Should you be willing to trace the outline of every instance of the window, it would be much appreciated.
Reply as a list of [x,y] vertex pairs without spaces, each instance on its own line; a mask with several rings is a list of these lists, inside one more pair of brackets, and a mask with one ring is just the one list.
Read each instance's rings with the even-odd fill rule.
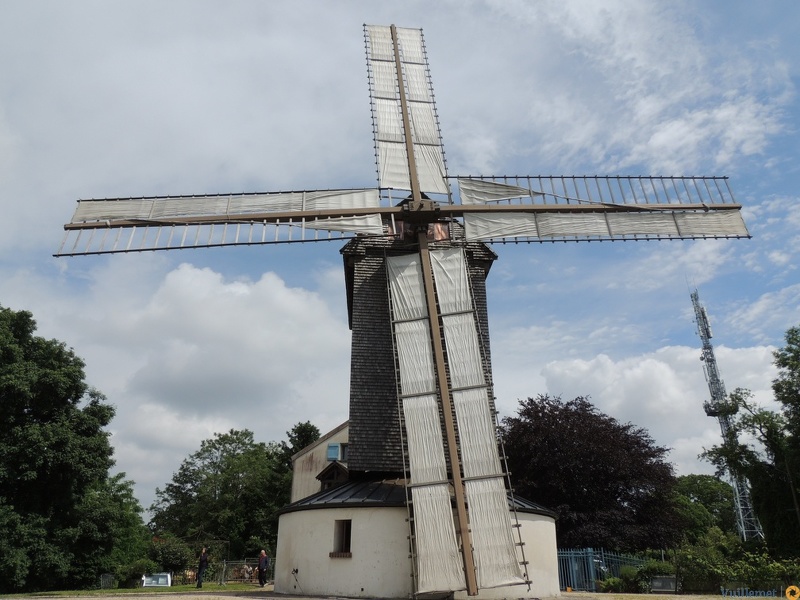
[[334,461],[339,459],[340,445],[335,443],[330,443],[332,444],[328,444],[327,453],[327,461]]
[[335,520],[334,525],[334,538],[333,551],[328,555],[332,558],[348,558],[352,557],[351,548],[351,538],[352,520]]
[[327,449],[327,461],[338,461],[345,462],[347,461],[348,447],[348,443],[329,443]]

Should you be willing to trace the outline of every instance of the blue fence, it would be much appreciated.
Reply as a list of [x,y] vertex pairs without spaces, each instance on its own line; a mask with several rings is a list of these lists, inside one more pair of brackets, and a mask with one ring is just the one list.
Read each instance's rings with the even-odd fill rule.
[[620,567],[627,565],[638,567],[645,563],[644,559],[630,555],[621,554],[598,549],[586,548],[582,549],[566,549],[558,550],[558,563],[560,588],[563,592],[569,588],[574,591],[599,591],[598,582],[611,577],[620,577]]

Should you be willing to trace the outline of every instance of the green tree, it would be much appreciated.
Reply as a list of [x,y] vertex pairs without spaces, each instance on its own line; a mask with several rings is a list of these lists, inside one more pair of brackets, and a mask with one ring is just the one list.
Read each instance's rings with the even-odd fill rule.
[[706,533],[710,527],[718,527],[723,533],[736,533],[735,511],[732,487],[718,477],[710,475],[692,474],[678,477],[675,488],[677,508],[684,524],[682,528],[689,542],[693,543]]
[[750,483],[753,506],[763,529],[768,546],[773,553],[779,556],[795,556],[800,550],[800,516],[797,505],[797,453],[794,447],[797,438],[790,431],[787,419],[783,411],[777,412],[756,405],[752,400],[752,395],[748,390],[737,389],[730,396],[738,411],[729,434],[723,442],[704,452],[703,456],[717,466],[720,471],[731,471],[747,479]]
[[142,518],[143,508],[134,494],[133,487],[133,481],[125,479],[125,473],[119,473],[108,478],[98,494],[98,498],[104,498],[109,505],[105,517],[112,527],[114,538],[114,545],[108,559],[113,571],[117,572],[136,562],[141,560],[146,556],[151,534]]
[[319,428],[307,421],[296,424],[291,430],[286,433],[289,442],[282,441],[280,445],[282,454],[282,461],[284,469],[290,473],[292,466],[291,457],[295,454],[320,438],[320,433]]
[[151,541],[148,550],[148,555],[151,560],[158,565],[158,568],[163,571],[176,573],[186,570],[192,562],[194,557],[191,549],[185,542],[171,535],[155,536]]
[[0,592],[27,591],[84,587],[94,585],[100,572],[108,569],[117,536],[114,526],[109,520],[111,499],[108,492],[108,473],[113,463],[109,434],[104,429],[114,416],[114,410],[100,393],[90,388],[85,381],[83,361],[63,343],[34,335],[36,324],[30,312],[0,308],[0,396],[4,405],[0,415]]
[[778,376],[773,382],[772,388],[779,407],[775,412],[755,404],[751,391],[739,388],[730,394],[730,401],[737,409],[729,435],[718,445],[705,452],[704,456],[717,466],[720,471],[728,470],[748,479],[751,485],[754,508],[763,528],[768,547],[775,556],[796,556],[800,551],[800,457],[800,327],[791,327],[785,335],[785,346],[774,352],[774,363],[779,369]]
[[541,395],[520,402],[516,416],[503,419],[503,435],[512,481],[516,492],[555,511],[558,515],[557,540],[560,547],[598,547],[626,551],[673,546],[677,542],[679,520],[674,505],[675,478],[670,464],[665,461],[667,449],[656,445],[646,431],[629,423],[623,424],[597,410],[586,398],[580,397],[564,403],[560,398]]
[[227,541],[231,557],[241,557],[254,554],[263,546],[273,547],[277,533],[277,511],[288,502],[289,493],[281,466],[281,449],[279,444],[255,442],[251,430],[231,430],[226,433],[218,433],[211,439],[203,441],[199,450],[183,461],[173,478],[164,488],[156,490],[156,501],[151,507],[152,514],[151,527],[159,534],[167,532],[187,540],[196,540],[200,545],[215,540]]

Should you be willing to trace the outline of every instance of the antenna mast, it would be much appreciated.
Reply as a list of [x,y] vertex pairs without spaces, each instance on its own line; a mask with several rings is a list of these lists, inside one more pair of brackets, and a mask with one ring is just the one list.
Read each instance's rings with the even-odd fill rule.
[[[696,318],[697,330],[702,342],[702,350],[701,359],[704,363],[704,370],[711,398],[702,405],[708,417],[716,417],[719,423],[723,440],[727,440],[733,435],[732,418],[738,407],[728,399],[724,384],[719,373],[711,339],[712,333],[708,317],[705,309],[700,303],[698,293],[696,289],[691,295]],[[764,534],[753,508],[749,488],[749,482],[743,477],[736,474],[729,470],[729,480],[733,490],[737,527],[742,540],[764,539]]]

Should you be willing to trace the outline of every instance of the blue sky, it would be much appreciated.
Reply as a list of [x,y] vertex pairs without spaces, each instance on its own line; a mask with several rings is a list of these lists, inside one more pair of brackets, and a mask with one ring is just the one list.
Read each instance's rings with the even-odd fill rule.
[[366,2],[251,1],[11,2],[0,4],[0,305],[34,312],[41,335],[66,341],[87,363],[87,377],[119,410],[111,427],[118,468],[137,482],[137,493],[146,507],[201,440],[231,428],[251,428],[260,441],[280,440],[295,422],[310,420],[324,431],[347,419],[349,345],[341,261],[336,243],[148,253],[106,257],[52,258],[77,198],[366,187],[376,183],[362,29],[363,22],[424,28],[450,175],[624,174],[631,175],[728,175],[753,239],[724,241],[499,245],[489,280],[490,324],[496,393],[501,414],[513,414],[518,399],[546,392],[566,398],[587,394],[601,411],[648,429],[657,443],[668,447],[677,473],[712,472],[696,455],[719,439],[718,425],[701,411],[707,394],[689,294],[696,286],[711,318],[719,367],[728,389],[748,386],[763,404],[771,401],[772,351],[782,344],[785,329],[800,323],[798,125],[799,5],[790,2],[450,1]]

